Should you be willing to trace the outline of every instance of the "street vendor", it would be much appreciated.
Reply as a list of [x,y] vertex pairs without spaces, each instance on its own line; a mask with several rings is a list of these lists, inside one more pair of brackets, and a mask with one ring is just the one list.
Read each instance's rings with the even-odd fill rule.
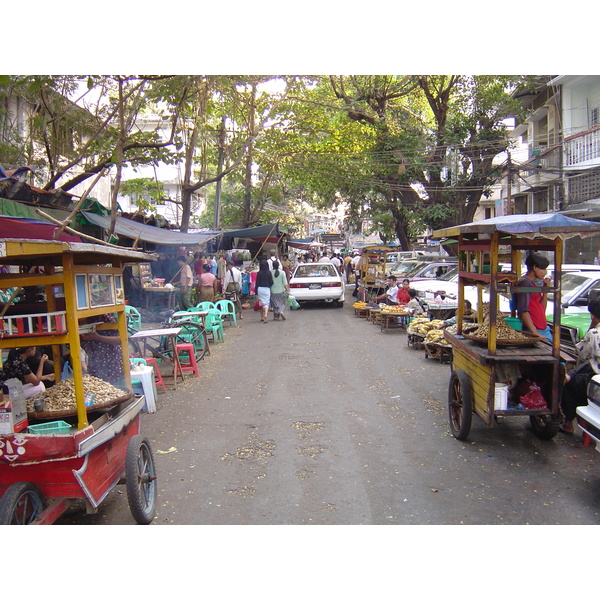
[[176,259],[179,266],[179,280],[175,285],[178,289],[178,301],[180,310],[184,311],[191,307],[192,307],[191,293],[193,284],[193,273],[184,256],[180,256]]
[[197,293],[198,291],[197,300],[199,302],[210,302],[214,303],[218,289],[218,281],[215,275],[211,271],[211,265],[205,263],[202,267],[203,271],[198,280]]
[[408,293],[410,300],[406,306],[409,309],[413,311],[413,315],[416,316],[423,314],[424,310],[421,304],[418,299],[416,290],[412,289],[408,289]]
[[[552,343],[552,334],[548,325],[546,317],[547,293],[537,292],[525,292],[515,294],[518,317],[522,318],[523,330],[533,333],[543,340]],[[550,262],[544,255],[532,251],[525,260],[527,271],[515,286],[529,288],[545,286],[550,286],[551,278],[547,276],[547,268]]]
[[408,304],[411,299],[408,292],[410,288],[410,280],[407,278],[403,279],[401,287],[398,290],[397,296],[396,296],[398,304]]
[[36,374],[32,372],[27,363],[27,359],[36,354],[36,348],[32,346],[16,348],[9,350],[8,356],[3,365],[3,377],[4,381],[14,378],[20,380],[23,384],[23,392],[26,399],[45,392],[44,380],[54,381],[55,377],[54,373],[43,375],[43,367],[48,358],[46,354],[42,354]]
[[397,297],[398,291],[396,276],[390,275],[387,279],[387,289],[384,293],[380,295],[375,298],[375,302],[380,303],[384,303],[390,305],[398,305]]
[[[464,311],[463,318],[471,318],[474,316],[474,312],[472,309],[472,305],[470,301],[464,298]],[[447,327],[455,325],[458,321],[458,312],[455,315],[447,319],[443,320],[442,324],[437,329],[443,329]]]
[[577,366],[571,371],[566,374],[565,383],[562,389],[560,403],[565,422],[559,426],[559,431],[570,436],[574,433],[573,423],[576,416],[576,410],[578,406],[584,406],[588,403],[587,394],[587,388],[592,377],[600,373],[600,298],[591,300],[588,307],[591,318],[590,328],[582,340],[576,345],[578,353]]

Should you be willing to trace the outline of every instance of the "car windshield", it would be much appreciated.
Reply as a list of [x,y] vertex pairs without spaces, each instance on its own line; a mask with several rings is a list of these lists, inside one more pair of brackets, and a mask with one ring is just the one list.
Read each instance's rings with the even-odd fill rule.
[[562,281],[561,286],[563,296],[568,293],[576,289],[586,282],[588,278],[579,274],[571,273],[567,273],[562,277]]
[[335,277],[337,273],[333,265],[325,263],[313,263],[311,264],[303,264],[298,266],[293,276],[294,277]]
[[416,269],[417,270],[421,269],[429,263],[424,262],[406,261],[401,261],[392,267],[391,271],[394,273],[400,273],[405,274],[410,272]]
[[454,267],[449,270],[443,275],[438,278],[441,281],[452,281],[456,276],[458,272],[458,267]]

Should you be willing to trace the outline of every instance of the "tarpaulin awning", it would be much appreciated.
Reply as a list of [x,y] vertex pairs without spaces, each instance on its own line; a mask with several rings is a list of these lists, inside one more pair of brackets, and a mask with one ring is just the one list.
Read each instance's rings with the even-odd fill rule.
[[[54,240],[54,233],[59,228],[57,225],[40,220],[27,218],[18,218],[4,215],[0,215],[0,238],[5,239],[48,240]],[[63,231],[58,237],[56,241],[69,242],[81,242],[81,238]]]
[[290,247],[300,249],[308,250],[313,240],[312,238],[308,238],[304,239],[288,239],[287,244]]
[[[164,229],[141,223],[122,217],[116,217],[115,233],[129,238],[136,239],[154,244],[171,245],[202,245],[220,234],[219,232],[191,233],[185,233]],[[80,211],[87,221],[106,230],[110,229],[110,217],[85,211]]]
[[438,238],[445,237],[456,237],[462,234],[475,234],[500,232],[527,237],[534,237],[538,235],[543,237],[552,238],[560,237],[565,239],[570,237],[596,235],[600,233],[600,223],[568,217],[562,214],[552,213],[537,213],[533,214],[507,215],[434,231],[434,237]]
[[266,241],[269,243],[277,243],[282,234],[287,234],[287,228],[280,226],[278,222],[274,224],[271,224],[242,229],[232,230],[222,232],[223,238],[240,238],[253,239],[259,241]]

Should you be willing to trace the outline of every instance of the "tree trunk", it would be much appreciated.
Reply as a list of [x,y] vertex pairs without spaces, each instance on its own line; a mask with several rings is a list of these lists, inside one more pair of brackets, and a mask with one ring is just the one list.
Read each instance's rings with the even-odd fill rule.
[[248,145],[246,159],[246,169],[244,186],[245,188],[243,214],[243,222],[242,227],[245,228],[249,226],[251,219],[252,182],[252,167],[253,141],[255,126],[255,106],[256,84],[252,82],[251,89],[249,127],[248,136],[251,140]]

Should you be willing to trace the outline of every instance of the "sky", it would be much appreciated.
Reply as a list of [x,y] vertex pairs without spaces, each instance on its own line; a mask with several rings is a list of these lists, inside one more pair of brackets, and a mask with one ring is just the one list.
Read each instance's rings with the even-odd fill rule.
[[[528,2],[508,0],[501,5],[467,0],[459,5],[439,2],[419,3],[351,4],[337,0],[326,2],[283,3],[275,0],[231,1],[225,5],[173,0],[167,4],[142,4],[128,0],[107,0],[100,5],[87,5],[71,0],[57,0],[37,6],[27,20],[27,41],[20,27],[14,27],[5,35],[6,43],[15,50],[6,54],[5,66],[6,74],[107,74],[111,73],[194,74],[310,74],[497,74],[586,73],[595,66],[578,58],[596,56],[593,18],[571,26],[568,17],[557,20],[555,11],[539,11],[522,14]],[[544,43],[545,32],[552,32],[562,27],[560,36],[551,33],[549,43]],[[571,43],[577,44],[577,53],[565,52]],[[534,21],[530,31],[527,19]]]

